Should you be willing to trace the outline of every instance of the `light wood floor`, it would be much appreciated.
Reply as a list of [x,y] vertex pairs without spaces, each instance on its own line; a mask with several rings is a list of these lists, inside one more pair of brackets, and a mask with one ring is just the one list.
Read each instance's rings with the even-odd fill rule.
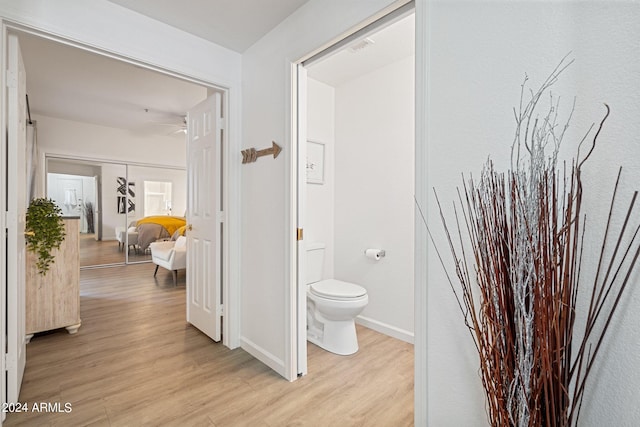
[[[82,267],[111,264],[125,263],[125,251],[119,248],[119,244],[117,240],[110,240],[96,241],[93,234],[80,234],[80,266]],[[133,249],[128,249],[129,262],[151,261],[151,257],[150,252],[137,252]]]
[[289,383],[241,349],[230,350],[213,342],[185,322],[185,306],[184,273],[180,274],[177,288],[173,286],[170,272],[160,268],[156,281],[153,277],[153,263],[109,268],[82,270],[81,275],[81,311],[82,325],[77,335],[69,335],[63,330],[35,337],[27,347],[27,364],[20,399],[31,406],[39,402],[71,404],[70,413],[15,413],[7,415],[6,426],[235,426],[408,426],[413,424],[413,346],[362,327],[358,328],[360,351],[353,356],[336,356],[308,343],[309,375]]

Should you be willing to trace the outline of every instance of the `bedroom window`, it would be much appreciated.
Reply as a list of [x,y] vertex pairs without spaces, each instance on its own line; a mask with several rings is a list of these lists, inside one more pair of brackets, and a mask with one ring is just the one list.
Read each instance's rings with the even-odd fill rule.
[[165,215],[172,215],[172,182],[148,181],[144,181],[144,216]]

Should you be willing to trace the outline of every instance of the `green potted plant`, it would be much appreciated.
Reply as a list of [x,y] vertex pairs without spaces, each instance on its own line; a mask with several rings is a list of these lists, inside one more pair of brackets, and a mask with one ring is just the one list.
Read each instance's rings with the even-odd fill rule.
[[59,248],[65,237],[65,226],[61,216],[62,212],[53,200],[44,198],[36,198],[31,201],[27,210],[26,219],[26,235],[27,249],[36,254],[37,258],[36,264],[39,274],[45,275],[51,266],[49,265],[55,261],[52,251]]

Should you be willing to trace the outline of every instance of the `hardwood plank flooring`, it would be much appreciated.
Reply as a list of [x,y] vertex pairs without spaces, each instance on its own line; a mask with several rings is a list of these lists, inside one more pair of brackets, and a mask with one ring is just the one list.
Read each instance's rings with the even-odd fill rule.
[[[125,251],[119,248],[119,244],[117,240],[110,240],[96,241],[93,234],[80,234],[80,266],[83,267],[111,264],[125,263]],[[151,256],[149,251],[143,252],[129,249],[129,262],[151,261]]]
[[[413,424],[413,346],[363,327],[358,327],[360,350],[353,356],[337,356],[308,343],[309,374],[291,383],[285,380],[241,349],[230,350],[216,343],[185,322],[185,272],[179,273],[178,286],[174,288],[170,272],[162,269],[153,277],[154,264],[143,264],[108,268],[83,270],[81,274],[81,310],[82,326],[76,335],[68,335],[65,329],[35,336],[27,348],[27,363],[20,400],[28,404],[29,413],[9,413],[4,426],[336,426],[408,426]],[[60,403],[62,412],[31,412],[34,403]],[[65,403],[71,404],[71,412],[64,412]]]

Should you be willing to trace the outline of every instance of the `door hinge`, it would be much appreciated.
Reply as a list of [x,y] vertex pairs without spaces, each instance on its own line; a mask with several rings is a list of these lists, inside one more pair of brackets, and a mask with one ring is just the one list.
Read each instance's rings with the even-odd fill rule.
[[217,121],[217,128],[222,130],[226,129],[226,119],[224,118],[218,118]]
[[297,241],[299,241],[303,240],[303,229],[301,228],[297,228]]
[[217,308],[217,314],[220,316],[224,316],[224,306],[223,304],[219,304]]

